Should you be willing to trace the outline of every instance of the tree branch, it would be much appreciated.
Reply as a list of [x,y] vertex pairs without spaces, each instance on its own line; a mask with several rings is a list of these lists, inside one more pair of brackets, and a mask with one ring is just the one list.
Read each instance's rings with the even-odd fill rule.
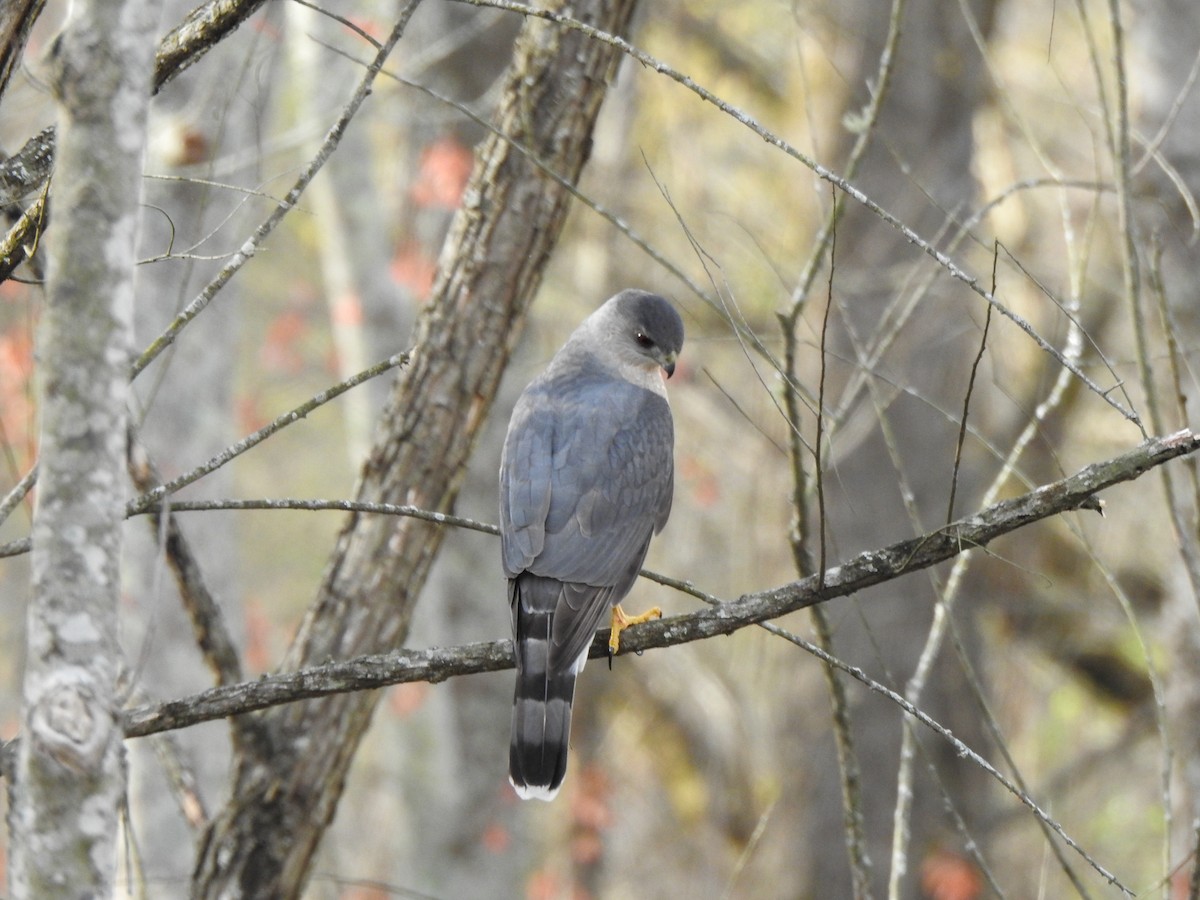
[[474,6],[495,8],[545,20],[576,30],[590,38],[614,47],[656,73],[666,76],[750,130],[758,137],[808,168],[819,178],[833,185],[901,234],[904,240],[930,257],[952,278],[963,284],[1029,336],[1037,346],[1066,368],[1089,389],[1129,421],[1142,428],[1140,417],[1111,395],[1119,385],[1104,389],[1040,334],[1028,320],[999,301],[995,294],[983,287],[978,277],[971,275],[933,243],[919,235],[896,215],[881,206],[856,186],[760,123],[752,116],[724,100],[682,72],[617,36],[559,12],[508,0],[456,0]]
[[160,41],[156,54],[153,90],[155,94],[178,74],[196,62],[219,42],[231,34],[263,5],[267,0],[210,0],[195,9]]
[[[1153,438],[1120,456],[1087,466],[1074,475],[998,503],[929,533],[876,550],[864,551],[841,565],[774,589],[748,594],[730,602],[716,602],[696,612],[645,623],[622,635],[620,656],[727,634],[915,572],[987,544],[1001,536],[1053,515],[1080,509],[1101,510],[1097,492],[1138,477],[1154,467],[1200,449],[1200,436],[1186,430],[1165,437]],[[413,682],[438,683],[457,676],[509,669],[513,666],[511,640],[374,655],[264,677],[256,681],[214,688],[189,697],[130,709],[122,716],[127,737],[138,737],[304,699]],[[597,633],[588,656],[607,656],[607,632]]]
[[[264,4],[267,0],[210,0],[194,10],[160,41],[156,54],[152,93],[157,94],[161,88],[235,30]],[[55,128],[48,127],[28,141],[16,154],[0,162],[0,202],[9,203],[43,188],[53,168],[56,138]],[[42,225],[44,211],[40,202],[35,202],[13,226],[0,247],[0,282],[5,281],[30,254],[24,248],[36,243],[35,235]],[[31,4],[32,8],[40,11],[40,4]]]
[[[571,194],[540,174],[506,139],[488,136],[476,150],[475,165],[441,254],[438,277],[416,325],[413,358],[395,384],[355,491],[359,500],[408,504],[439,512],[451,510],[467,463],[529,305],[566,220]],[[375,691],[322,697],[319,702],[282,706],[252,719],[256,739],[244,743],[234,765],[233,801],[215,817],[200,846],[192,887],[194,895],[297,896],[302,893],[318,842],[334,815],[353,757],[379,699]],[[435,523],[352,514],[337,541],[318,594],[300,626],[283,667],[299,670],[328,660],[391,652],[404,645],[413,608],[444,533]],[[493,121],[501,133],[529,148],[569,181],[577,181],[590,150],[593,128],[618,54],[573,32],[528,22],[518,38]],[[582,13],[606,31],[625,33],[635,0],[606,0],[586,5]]]
[[29,35],[45,4],[45,0],[11,0],[0,7],[0,97],[4,94],[13,73],[16,69],[24,52]]
[[[203,660],[213,673],[218,684],[238,683],[244,678],[235,640],[227,625],[221,606],[209,589],[199,562],[168,503],[161,503],[148,515],[152,533],[162,536],[162,551],[174,575],[184,609],[192,625]],[[128,435],[126,461],[131,481],[139,491],[148,492],[163,483],[163,478],[151,459],[135,428],[131,427]]]

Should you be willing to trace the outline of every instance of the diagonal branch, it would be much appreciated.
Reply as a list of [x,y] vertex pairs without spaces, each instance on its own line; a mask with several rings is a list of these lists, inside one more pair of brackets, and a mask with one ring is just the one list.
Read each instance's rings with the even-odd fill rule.
[[1143,424],[1136,413],[1111,396],[1117,386],[1104,389],[1084,371],[1041,335],[1028,320],[1002,303],[993,292],[983,287],[978,277],[970,274],[932,242],[919,235],[896,215],[881,206],[856,186],[760,123],[747,113],[729,103],[685,74],[620,37],[573,18],[569,15],[508,0],[458,0],[471,5],[491,7],[546,20],[578,31],[591,39],[608,44],[657,73],[669,78],[751,131],[758,137],[808,168],[819,178],[834,186],[898,232],[911,245],[919,249],[954,279],[964,285],[1029,336],[1038,347],[1067,369],[1083,384],[1129,421],[1141,428]]
[[[198,560],[171,509],[164,502],[149,514],[150,527],[156,535],[165,530],[162,550],[175,578],[185,611],[191,623],[204,661],[212,671],[218,684],[239,683],[243,675],[236,644],[228,628],[220,604],[209,590]],[[127,444],[127,468],[132,482],[139,491],[147,492],[163,482],[161,474],[150,458],[135,429],[130,427]]]
[[[182,71],[197,61],[218,43],[231,34],[263,5],[267,0],[210,0],[195,9],[160,41],[156,54],[152,93],[156,93]],[[30,139],[16,154],[0,162],[0,202],[13,202],[44,187],[53,168],[56,139],[55,128],[49,127]],[[44,215],[43,204],[38,200],[29,207],[0,244],[0,281],[6,280],[31,253],[27,247],[36,243],[35,236],[42,226]],[[40,4],[30,4],[35,9],[40,9]],[[0,90],[4,84],[0,74]]]
[[[621,655],[724,635],[897,578],[984,546],[999,537],[1051,516],[1079,509],[1100,510],[1097,493],[1118,483],[1134,480],[1151,469],[1200,449],[1200,436],[1188,430],[1149,440],[1120,456],[1085,467],[1076,474],[996,504],[935,531],[876,550],[866,551],[824,572],[770,590],[748,594],[730,602],[717,602],[697,612],[645,623],[622,635]],[[126,736],[137,737],[248,712],[298,700],[414,682],[438,683],[453,677],[513,668],[511,641],[505,640],[457,646],[362,656],[353,659],[260,678],[251,682],[214,688],[186,698],[129,709],[123,714]],[[598,633],[589,652],[591,657],[607,656],[607,633]]]
[[[572,183],[578,179],[591,148],[593,128],[618,54],[571,31],[527,22],[518,38],[493,121],[504,138],[488,136],[477,149],[475,166],[442,252],[437,280],[417,323],[413,357],[395,384],[356,490],[358,500],[414,505],[437,513],[451,510],[468,460],[541,276],[565,223],[571,195],[536,169],[507,139],[518,141]],[[339,803],[347,773],[379,697],[375,692],[343,693],[314,702],[280,707],[253,718],[255,739],[244,744],[235,761],[233,800],[213,821],[200,845],[192,889],[196,896],[297,896],[302,893],[316,848]],[[390,652],[404,644],[412,611],[441,540],[442,528],[417,520],[352,514],[338,539],[317,596],[303,620],[284,666],[299,669],[329,660]],[[605,0],[578,7],[592,22],[610,32],[626,32],[636,0]]]
[[181,72],[196,62],[218,43],[230,35],[265,4],[266,0],[210,0],[196,8],[161,39],[156,53],[153,92],[157,92]]
[[31,31],[45,5],[45,0],[10,0],[0,7],[0,97],[4,94],[13,73],[17,69],[26,46]]

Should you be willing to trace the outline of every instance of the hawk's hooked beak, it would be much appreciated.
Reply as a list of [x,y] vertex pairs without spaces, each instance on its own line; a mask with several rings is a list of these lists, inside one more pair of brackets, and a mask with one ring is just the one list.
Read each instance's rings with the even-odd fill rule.
[[677,357],[675,353],[671,353],[664,358],[662,367],[665,371],[668,378],[672,376],[675,370],[675,365]]

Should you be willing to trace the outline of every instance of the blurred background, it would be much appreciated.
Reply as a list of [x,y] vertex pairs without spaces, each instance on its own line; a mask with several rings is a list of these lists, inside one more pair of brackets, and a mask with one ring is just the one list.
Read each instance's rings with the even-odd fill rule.
[[[1099,394],[874,212],[848,200],[831,256],[824,248],[836,194],[809,167],[675,81],[626,58],[607,97],[577,201],[457,503],[458,514],[492,523],[500,443],[514,398],[583,317],[621,287],[640,286],[672,297],[684,317],[688,343],[670,388],[677,430],[675,511],[646,565],[724,599],[789,582],[812,569],[820,543],[814,455],[818,385],[825,376],[821,479],[827,564],[912,536],[1137,445],[1144,433],[1110,401],[1137,412],[1148,434],[1188,425],[1198,331],[1195,192],[1200,184],[1200,7],[1187,0],[1047,4],[1033,0],[643,3],[631,41],[835,173],[951,258],[1107,394]],[[579,683],[569,779],[555,804],[519,803],[505,780],[512,672],[390,688],[358,756],[308,889],[309,897],[853,897],[843,812],[844,764],[852,759],[870,894],[945,899],[1119,894],[1079,853],[1047,835],[1023,802],[888,700],[839,675],[851,753],[838,752],[825,665],[794,643],[757,628],[588,668]],[[905,695],[1016,782],[1096,862],[1138,895],[1186,897],[1193,874],[1200,762],[1200,675],[1195,468],[1186,460],[1105,493],[1105,517],[1082,511],[1030,526],[970,556],[777,622]],[[468,114],[488,118],[521,21],[514,13],[427,0],[330,162],[260,253],[134,386],[143,439],[166,478],[186,471],[320,390],[407,346],[484,129]],[[386,35],[399,4],[352,0],[330,17],[304,3],[271,3],[156,98],[147,168],[136,339],[143,348],[238,248],[316,150],[375,52],[354,30]],[[275,670],[320,580],[343,517],[326,511],[179,514],[240,643],[248,675]],[[231,753],[222,723],[132,742],[126,877],[131,895],[187,896],[198,828],[224,801]],[[387,390],[386,377],[350,392],[189,489],[186,498],[349,498]],[[150,528],[130,520],[122,630],[134,703],[185,696],[211,685]],[[418,608],[409,647],[448,646],[509,636],[496,539],[451,531]],[[42,299],[35,265],[0,285],[0,490],[7,492],[37,458],[33,331]],[[0,109],[0,147],[9,154],[55,118],[38,66],[65,4],[49,0]],[[0,738],[17,733],[28,561],[0,558]],[[698,600],[642,580],[627,605],[690,612]],[[0,542],[28,535],[30,501],[0,525]],[[789,416],[781,371],[790,352],[803,403]],[[191,8],[170,0],[163,31]]]

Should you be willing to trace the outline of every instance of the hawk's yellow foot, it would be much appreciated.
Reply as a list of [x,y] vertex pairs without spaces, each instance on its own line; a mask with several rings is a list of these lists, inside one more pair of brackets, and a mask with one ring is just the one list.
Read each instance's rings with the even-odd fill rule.
[[658,607],[653,607],[638,616],[628,616],[619,604],[613,607],[611,618],[611,630],[609,642],[609,653],[610,657],[618,653],[620,641],[620,633],[628,627],[662,617],[662,610]]

